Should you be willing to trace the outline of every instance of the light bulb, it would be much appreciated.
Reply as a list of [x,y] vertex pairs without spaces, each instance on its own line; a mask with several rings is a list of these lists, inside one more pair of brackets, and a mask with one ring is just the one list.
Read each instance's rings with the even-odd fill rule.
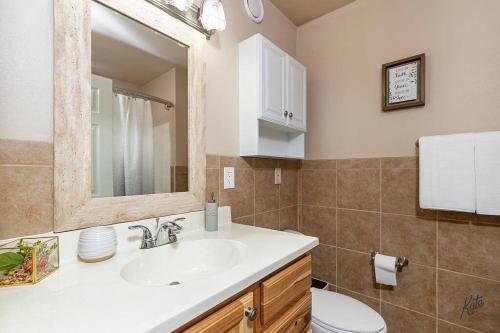
[[206,30],[211,31],[215,30],[222,31],[226,28],[226,22],[224,10],[222,4],[219,0],[204,0],[203,4],[201,9],[200,20],[203,26]]

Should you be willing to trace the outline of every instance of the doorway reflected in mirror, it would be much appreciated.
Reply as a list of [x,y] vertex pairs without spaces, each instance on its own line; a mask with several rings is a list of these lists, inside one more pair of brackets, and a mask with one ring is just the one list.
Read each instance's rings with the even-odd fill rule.
[[188,47],[121,14],[93,1],[92,6],[92,76],[91,80],[92,162],[92,197],[102,197],[139,195],[188,191]]

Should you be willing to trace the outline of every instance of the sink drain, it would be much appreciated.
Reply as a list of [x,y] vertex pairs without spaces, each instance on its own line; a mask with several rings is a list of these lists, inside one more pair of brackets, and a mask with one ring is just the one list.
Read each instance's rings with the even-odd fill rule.
[[167,285],[171,286],[176,285],[180,285],[181,283],[182,282],[174,281],[172,282],[171,282]]

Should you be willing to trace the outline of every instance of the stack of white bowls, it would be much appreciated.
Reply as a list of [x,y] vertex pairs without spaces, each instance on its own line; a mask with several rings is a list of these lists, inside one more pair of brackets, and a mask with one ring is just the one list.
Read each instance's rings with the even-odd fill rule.
[[92,262],[97,262],[111,258],[116,252],[117,243],[116,230],[111,226],[105,226],[101,227],[97,227],[86,229],[80,232],[78,246],[78,255],[83,261]]

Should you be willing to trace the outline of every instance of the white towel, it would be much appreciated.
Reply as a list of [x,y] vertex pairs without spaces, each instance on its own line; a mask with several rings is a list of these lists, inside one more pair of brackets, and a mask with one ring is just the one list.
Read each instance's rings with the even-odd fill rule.
[[475,153],[476,175],[476,193],[477,213],[488,215],[500,215],[500,132],[485,132],[476,134],[476,149]]
[[420,177],[419,200],[420,208],[472,212],[476,211],[475,175],[474,156],[475,134],[471,133],[425,137],[420,138],[419,143]]

